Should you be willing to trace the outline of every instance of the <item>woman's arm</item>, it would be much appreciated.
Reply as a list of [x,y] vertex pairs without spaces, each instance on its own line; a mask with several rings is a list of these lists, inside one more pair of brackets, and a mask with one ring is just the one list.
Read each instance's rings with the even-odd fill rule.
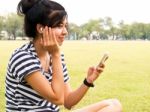
[[[63,90],[64,92],[64,87],[62,83],[59,83],[61,79],[57,78],[59,79],[57,80],[52,79],[51,85],[50,82],[45,78],[46,77],[42,75],[40,71],[36,71],[38,72],[34,72],[28,75],[25,79],[30,86],[36,91],[38,92],[40,96],[41,96],[45,99],[57,105],[60,105],[64,103],[64,99],[63,96],[64,98]],[[55,79],[57,77],[56,75]]]
[[65,98],[64,105],[67,109],[71,109],[72,107],[73,106],[77,104],[83,97],[86,93],[89,88],[90,87],[85,86],[87,85],[82,84],[79,88],[74,91],[73,92],[69,84],[67,82],[64,87],[65,87]]
[[[77,104],[83,97],[86,93],[89,88],[88,86],[83,83],[79,88],[74,91],[73,92],[69,84],[65,84],[65,97],[64,106],[69,109],[71,109],[71,107]],[[96,67],[91,67],[88,69],[87,78],[86,77],[87,82],[92,84],[99,76],[99,74],[103,71],[104,65],[103,63],[101,66],[100,65],[98,69],[94,68]]]
[[60,55],[62,54],[58,53],[56,53],[52,55],[52,72],[53,70],[52,78],[53,76],[51,84],[53,90],[56,95],[56,96],[58,99],[59,100],[63,103],[61,104],[64,104],[64,80],[63,73],[63,69],[61,61],[61,56]]

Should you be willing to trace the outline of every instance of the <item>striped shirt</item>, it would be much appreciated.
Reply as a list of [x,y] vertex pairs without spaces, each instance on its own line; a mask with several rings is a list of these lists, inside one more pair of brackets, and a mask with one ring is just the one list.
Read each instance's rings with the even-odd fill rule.
[[[20,48],[16,49],[12,55],[9,61],[7,69],[6,79],[5,84],[6,82],[6,94],[5,92],[6,100],[6,111],[9,112],[39,112],[43,111],[48,112],[59,112],[59,107],[56,105],[49,102],[41,97],[36,91],[32,89],[30,85],[29,86],[25,80],[25,77],[30,74],[36,71],[41,71],[42,75],[44,75],[50,83],[52,80],[52,66],[49,67],[49,72],[44,72],[43,68],[42,68],[41,64],[34,47],[32,43],[31,42],[24,45]],[[65,62],[64,61],[64,56],[65,55],[61,54],[61,60],[63,68],[64,82],[67,82],[69,78]]]

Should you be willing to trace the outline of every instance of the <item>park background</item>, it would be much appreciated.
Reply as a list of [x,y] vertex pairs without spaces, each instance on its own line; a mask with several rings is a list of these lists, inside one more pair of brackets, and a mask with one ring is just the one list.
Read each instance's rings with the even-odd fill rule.
[[[62,50],[65,54],[65,58],[70,76],[70,82],[73,89],[77,88],[81,84],[86,75],[86,72],[89,66],[97,65],[102,56],[105,51],[109,51],[110,55],[109,59],[106,62],[106,66],[105,70],[99,78],[95,83],[95,87],[90,89],[83,99],[79,104],[75,106],[75,109],[102,100],[109,98],[116,98],[120,100],[123,106],[123,112],[150,112],[150,73],[149,65],[150,61],[150,51],[149,53],[150,45],[150,41],[103,41],[93,40],[89,41],[85,40],[72,41],[66,40],[62,46]],[[20,40],[16,41],[8,40],[6,41],[0,41],[0,97],[1,101],[0,102],[0,112],[5,112],[5,95],[4,97],[5,89],[5,78],[7,63],[12,52],[15,49],[23,44],[29,42]],[[62,112],[71,112],[62,107]]]
[[[74,89],[78,87],[83,81],[85,77],[87,69],[89,66],[97,64],[101,58],[104,52],[108,51],[110,52],[110,56],[106,63],[106,68],[104,72],[95,83],[95,88],[90,89],[89,91],[80,103],[74,107],[76,109],[98,101],[103,100],[109,98],[115,98],[119,99],[123,106],[123,112],[150,112],[150,71],[149,67],[150,59],[150,25],[149,4],[149,0],[111,0],[81,0],[56,0],[64,5],[68,13],[69,27],[68,29],[69,33],[62,47],[62,51],[64,51],[69,72],[70,76],[70,83]],[[23,33],[23,17],[18,16],[16,13],[16,7],[19,0],[14,0],[10,4],[10,0],[0,1],[0,68],[0,112],[5,112],[5,79],[7,64],[11,54],[13,50],[27,42],[30,41]],[[70,112],[62,107],[61,106],[62,112]]]

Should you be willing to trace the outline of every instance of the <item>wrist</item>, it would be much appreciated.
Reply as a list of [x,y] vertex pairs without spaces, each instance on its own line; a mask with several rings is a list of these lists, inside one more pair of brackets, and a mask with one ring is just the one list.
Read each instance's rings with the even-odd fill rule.
[[91,79],[87,77],[86,79],[88,83],[93,83],[93,79],[92,81]]
[[59,47],[54,47],[50,49],[49,49],[48,53],[49,51],[49,54],[54,55],[60,54],[60,50]]
[[86,85],[88,87],[94,87],[94,84],[89,82],[87,82],[89,81],[85,78],[83,82],[85,86]]
[[59,51],[57,52],[51,53],[51,56],[54,57],[59,57],[61,55]]

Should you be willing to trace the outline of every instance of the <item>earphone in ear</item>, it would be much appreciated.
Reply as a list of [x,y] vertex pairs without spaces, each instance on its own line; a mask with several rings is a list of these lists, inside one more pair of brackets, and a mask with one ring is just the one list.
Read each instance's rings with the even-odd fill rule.
[[43,32],[43,28],[41,26],[40,31]]

